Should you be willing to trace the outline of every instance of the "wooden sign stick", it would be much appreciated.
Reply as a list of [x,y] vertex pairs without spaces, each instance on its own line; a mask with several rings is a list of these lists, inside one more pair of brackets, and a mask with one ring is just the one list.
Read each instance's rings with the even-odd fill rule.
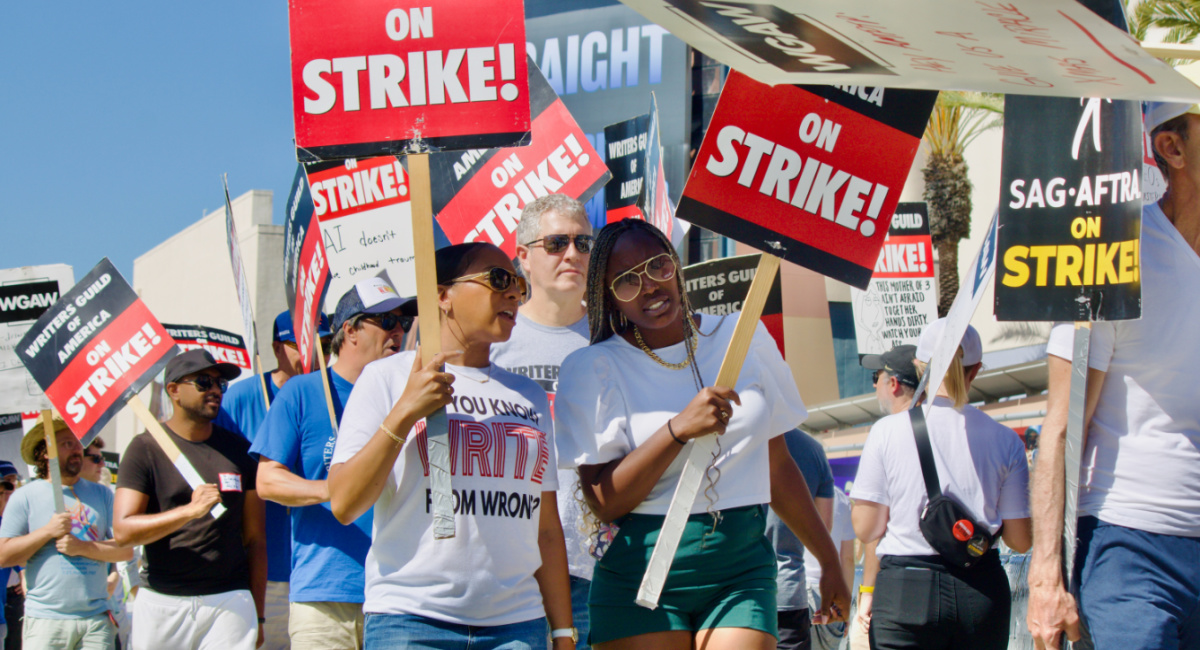
[[[428,153],[407,154],[411,206],[418,308],[421,361],[423,366],[442,350],[438,301],[432,204]],[[431,493],[434,539],[447,539],[455,536],[454,506],[449,467],[448,420],[444,407],[426,417],[427,452]]]
[[[201,477],[195,468],[170,437],[162,425],[149,410],[138,394],[134,394],[128,404],[145,427],[161,448],[169,460],[181,474],[190,487],[195,489],[206,483]],[[219,518],[227,509],[219,502],[209,511],[213,518]]]
[[[637,595],[636,603],[650,609],[655,609],[686,524],[717,442],[717,436],[710,434],[691,441],[688,456]],[[731,388],[735,386],[780,263],[780,258],[770,254],[763,253],[741,311],[729,346],[714,385]]]
[[[267,380],[268,382],[267,373],[261,372],[259,376],[263,393],[263,397],[266,409],[269,410],[271,404],[268,394]],[[261,369],[261,360],[260,356],[256,351],[255,356],[255,369]]]
[[63,488],[58,458],[56,432],[53,422],[52,409],[42,409],[40,417],[43,428],[43,433],[47,449],[47,467],[49,476],[52,483],[54,504],[56,514],[65,512],[64,498],[62,492]]
[[[336,437],[338,430],[338,424],[332,399],[332,395],[328,371],[323,350],[319,349],[316,352],[319,362],[326,403],[333,433]],[[316,345],[320,346],[319,341]]]
[[[1063,571],[1067,588],[1071,586],[1077,542],[1077,517],[1080,467],[1082,455],[1085,424],[1088,365],[1090,346],[1091,322],[1081,321],[1075,323],[1067,425],[1064,448],[1064,522],[1061,546],[1063,550]],[[1070,647],[1065,634],[1062,638],[1062,648]]]

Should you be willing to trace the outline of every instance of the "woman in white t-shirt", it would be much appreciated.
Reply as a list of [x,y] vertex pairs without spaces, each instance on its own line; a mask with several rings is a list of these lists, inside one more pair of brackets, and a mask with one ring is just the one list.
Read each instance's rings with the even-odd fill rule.
[[[781,436],[807,416],[788,367],[767,331],[759,323],[735,388],[712,387],[738,318],[694,314],[688,305],[678,259],[668,239],[649,223],[631,219],[608,225],[598,234],[590,260],[587,295],[591,345],[569,355],[561,367],[556,402],[556,427],[562,468],[578,467],[585,499],[596,518],[618,527],[595,568],[589,598],[590,642],[602,650],[627,648],[686,649],[774,648],[776,640],[775,553],[765,536],[765,504],[769,504],[829,569],[824,584],[826,610],[848,611],[848,589],[837,568],[837,551],[822,524],[803,479]],[[720,434],[720,446],[708,470],[708,483],[694,504],[656,610],[636,605],[636,594],[683,468],[688,441],[712,433]]]
[[[555,650],[574,648],[566,556],[555,496],[557,482],[552,423],[546,393],[531,380],[508,372],[489,362],[490,345],[509,338],[525,287],[505,253],[491,244],[473,243],[447,247],[436,251],[439,308],[441,327],[442,352],[422,366],[418,352],[398,352],[368,365],[355,384],[340,425],[328,480],[330,507],[340,522],[350,523],[374,507],[373,540],[366,562],[364,643],[367,650],[432,647],[546,649],[548,618]],[[455,516],[455,536],[445,539],[434,539],[425,417],[444,407],[440,427],[446,427]]]
[[[928,498],[909,412],[884,417],[871,427],[851,493],[854,502],[852,518],[858,539],[867,544],[876,540],[881,569],[875,583],[869,636],[872,649],[1007,648],[1012,596],[996,548],[989,549],[970,569],[946,563],[927,541],[918,526]],[[924,406],[927,432],[942,493],[954,498],[971,513],[973,521],[986,525],[991,536],[1001,529],[1004,542],[1019,553],[1027,551],[1032,541],[1028,493],[1028,470],[1021,438],[966,402],[971,383],[982,366],[981,340],[970,325],[931,404]],[[916,355],[918,372],[923,374],[947,322],[941,318],[922,332]],[[974,523],[960,521],[962,530],[970,537]]]

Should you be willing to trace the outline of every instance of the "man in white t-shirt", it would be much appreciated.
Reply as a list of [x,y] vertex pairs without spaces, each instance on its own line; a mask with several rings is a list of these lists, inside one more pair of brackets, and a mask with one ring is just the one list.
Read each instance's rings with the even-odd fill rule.
[[[546,391],[552,408],[558,382],[559,367],[568,354],[589,344],[588,322],[583,301],[592,241],[592,227],[581,203],[563,194],[552,194],[533,201],[524,208],[516,231],[518,264],[530,287],[530,299],[519,308],[516,325],[508,341],[491,345],[491,360],[499,366],[534,380]],[[574,621],[578,634],[577,648],[586,648],[588,627],[587,600],[594,560],[588,552],[588,539],[583,533],[581,505],[577,497],[578,478],[573,470],[559,470],[557,499],[567,547]]]
[[[1073,332],[1070,324],[1055,326],[1048,347],[1049,401],[1032,488],[1035,544],[1029,572],[1030,595],[1027,620],[1038,647],[1057,647],[1062,631],[1072,640],[1079,638],[1081,616],[1097,648],[1131,649],[1197,647],[1200,642],[1200,507],[1200,402],[1194,385],[1200,356],[1200,185],[1200,105],[1151,103],[1146,118],[1158,164],[1168,179],[1168,192],[1159,203],[1144,206],[1141,243],[1142,319],[1092,324],[1083,451],[1079,478],[1078,547],[1075,557],[1075,585],[1063,585],[1061,536],[1064,512],[1064,441],[1068,418]],[[1200,82],[1200,70],[1193,64],[1180,70]],[[1077,588],[1078,602],[1066,590]]]

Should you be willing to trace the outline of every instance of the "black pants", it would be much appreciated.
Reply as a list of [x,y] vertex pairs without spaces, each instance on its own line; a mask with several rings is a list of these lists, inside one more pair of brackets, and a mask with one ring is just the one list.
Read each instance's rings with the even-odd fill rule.
[[4,646],[4,650],[21,650],[22,644],[22,639],[24,604],[25,597],[17,592],[16,587],[8,588],[6,599],[6,604],[4,610],[8,633]]
[[777,611],[779,640],[777,646],[777,650],[811,650],[811,614],[808,608],[804,609]]
[[938,556],[884,556],[876,582],[869,635],[872,650],[920,649],[929,650],[960,648],[1004,650],[1008,644],[1011,610],[1011,596],[1007,577],[996,551],[992,550],[974,568],[966,569],[946,567]]

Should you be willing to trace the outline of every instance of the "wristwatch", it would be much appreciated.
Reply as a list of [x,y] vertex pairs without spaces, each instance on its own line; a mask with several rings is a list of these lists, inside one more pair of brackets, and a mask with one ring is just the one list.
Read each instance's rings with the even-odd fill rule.
[[577,628],[573,627],[568,628],[562,628],[551,630],[551,639],[562,638],[567,637],[571,638],[573,643],[578,643],[578,633]]

